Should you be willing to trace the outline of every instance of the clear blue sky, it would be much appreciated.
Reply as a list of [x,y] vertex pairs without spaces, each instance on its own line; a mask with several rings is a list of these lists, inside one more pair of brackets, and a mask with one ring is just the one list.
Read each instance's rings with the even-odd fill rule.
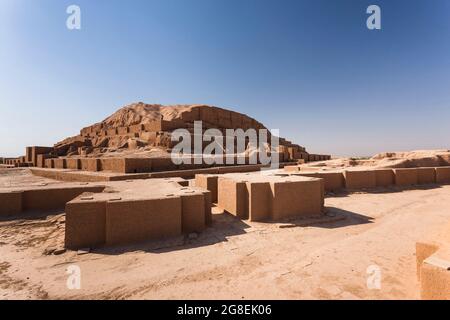
[[[77,134],[81,127],[100,121],[123,105],[139,101],[150,103],[173,104],[205,103],[233,109],[256,118],[271,128],[280,128],[281,135],[305,146],[310,152],[340,155],[369,155],[377,152],[431,148],[450,148],[450,0],[388,0],[303,0],[217,0],[0,0],[0,156],[15,156],[23,154],[25,145],[50,145],[68,136]],[[371,31],[366,28],[366,7],[376,3],[382,8],[382,31]],[[80,5],[82,13],[82,30],[70,32],[66,27],[66,7],[71,4]]]

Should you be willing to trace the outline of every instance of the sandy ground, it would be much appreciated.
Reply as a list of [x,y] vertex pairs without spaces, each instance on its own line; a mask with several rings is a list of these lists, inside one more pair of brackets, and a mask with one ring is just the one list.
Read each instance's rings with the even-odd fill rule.
[[64,184],[63,182],[51,179],[47,179],[42,177],[32,175],[28,169],[20,168],[12,168],[8,169],[0,168],[0,190],[10,190],[10,189],[26,187],[29,188],[35,186],[37,187],[47,185],[60,185]]
[[[419,294],[415,263],[415,243],[450,220],[450,186],[430,186],[415,190],[379,190],[374,193],[339,194],[326,197],[327,222],[304,227],[304,221],[293,221],[289,224],[269,223],[252,223],[239,220],[216,209],[211,227],[194,239],[183,237],[112,249],[98,249],[86,254],[70,251],[57,255],[48,253],[63,246],[64,228],[64,212],[42,215],[33,212],[23,216],[0,220],[0,299],[99,299],[289,299],[418,299]],[[65,272],[76,265],[81,272],[81,289],[68,289],[67,284],[70,275]],[[367,271],[374,266],[381,271],[380,289],[369,289],[366,282],[372,278]],[[43,181],[22,174],[15,183],[39,183]],[[2,183],[8,180],[3,176]]]

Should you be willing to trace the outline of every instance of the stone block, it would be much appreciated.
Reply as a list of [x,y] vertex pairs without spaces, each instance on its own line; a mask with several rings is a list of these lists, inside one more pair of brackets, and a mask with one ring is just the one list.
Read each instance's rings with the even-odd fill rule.
[[206,226],[205,209],[205,197],[202,192],[187,188],[186,190],[182,190],[180,194],[182,202],[182,232],[185,233],[200,232],[204,230]]
[[218,191],[218,177],[217,175],[205,174],[196,174],[195,177],[195,186],[209,190],[211,193],[211,199],[212,203],[217,203]]
[[136,125],[131,125],[129,128],[129,133],[138,133],[142,131],[144,131],[144,125],[142,124],[138,124]]
[[1,192],[0,195],[0,216],[4,216],[13,215],[20,213],[23,209],[22,204],[23,193],[19,191],[9,191],[7,192]]
[[246,186],[248,194],[248,213],[250,221],[264,221],[272,219],[273,205],[273,196],[271,187],[270,183],[266,182],[247,182]]
[[436,172],[436,182],[440,184],[443,184],[450,183],[450,167],[437,167],[435,168]]
[[66,159],[64,158],[55,158],[54,161],[54,168],[59,169],[63,169],[67,168],[66,163]]
[[436,183],[436,173],[435,168],[428,168],[425,167],[421,168],[417,168],[418,184],[432,184]]
[[237,181],[224,177],[218,177],[218,206],[222,208],[226,211],[240,218],[244,219],[248,219],[248,194],[246,185],[246,181]]
[[391,186],[395,184],[395,180],[394,171],[391,169],[375,169],[376,181],[376,186],[379,187],[386,187]]
[[97,247],[105,244],[106,234],[106,201],[84,200],[82,195],[76,199],[71,201],[66,204],[65,239],[65,247],[70,249],[89,248]]
[[32,146],[31,149],[31,153],[32,161],[34,166],[37,166],[37,155],[42,154],[48,154],[53,151],[53,148],[51,147],[36,146]]
[[344,172],[345,182],[346,188],[355,190],[359,189],[370,188],[376,188],[376,172],[373,170],[345,170]]
[[26,147],[26,158],[27,162],[33,162],[32,147]]
[[304,173],[299,173],[299,175],[307,177],[311,177],[320,178],[324,179],[324,185],[325,191],[337,191],[345,188],[345,181],[344,177],[343,172],[330,171],[328,172]]
[[395,184],[398,186],[409,186],[418,184],[418,172],[417,168],[395,168],[397,169],[393,169],[395,177]]
[[45,166],[45,160],[48,159],[49,156],[44,154],[41,154],[37,155],[37,157],[36,166],[40,168],[45,168],[46,164]]
[[54,159],[45,159],[45,168],[55,168]]
[[277,220],[289,218],[319,216],[323,214],[323,202],[324,198],[323,191],[323,181],[319,179],[312,179],[309,181],[283,181],[271,183],[273,197],[272,204],[272,219]]
[[24,211],[28,210],[45,211],[51,210],[64,209],[67,202],[72,200],[84,192],[102,192],[105,188],[102,186],[82,186],[78,187],[56,187],[41,189],[32,189],[23,191],[23,201],[22,203]]
[[100,159],[98,158],[84,158],[86,159],[81,159],[81,163],[82,169],[83,170],[94,172],[100,171],[101,165]]
[[66,161],[66,168],[68,169],[72,169],[77,170],[81,169],[81,163],[80,159],[76,158],[67,158]]
[[106,204],[106,245],[119,245],[180,235],[182,231],[182,206],[181,197],[168,196],[164,198],[139,200],[130,200],[108,201]]
[[428,258],[424,260],[420,271],[421,289],[421,298],[424,300],[450,300],[450,247],[439,250]]
[[175,165],[170,157],[166,158],[152,158],[151,161],[152,167],[152,171],[158,172],[159,171],[166,171],[175,170],[177,169],[177,165]]
[[148,143],[152,144],[156,142],[156,132],[148,132],[144,131],[139,133],[139,138],[147,142]]
[[125,158],[125,173],[142,173],[151,172],[153,167],[153,159],[147,158]]

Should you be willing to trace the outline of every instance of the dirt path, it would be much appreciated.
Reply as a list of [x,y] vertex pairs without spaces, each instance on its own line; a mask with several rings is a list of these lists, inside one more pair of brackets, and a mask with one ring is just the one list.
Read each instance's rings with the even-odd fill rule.
[[[138,246],[99,250],[83,255],[72,252],[56,255],[44,255],[44,249],[61,247],[63,239],[63,214],[41,217],[37,220],[0,221],[0,298],[44,298],[173,299],[219,298],[238,299],[380,299],[419,299],[415,265],[415,242],[450,220],[450,186],[433,188],[400,192],[344,195],[325,199],[329,216],[346,217],[338,221],[307,227],[280,228],[281,224],[267,223],[248,223],[224,214],[215,214],[213,226],[195,239],[177,238],[162,242],[142,244]],[[81,290],[69,290],[65,284],[69,276],[65,271],[72,265],[79,266],[81,273]],[[366,272],[380,270],[380,289],[368,289],[367,281],[374,278]]]

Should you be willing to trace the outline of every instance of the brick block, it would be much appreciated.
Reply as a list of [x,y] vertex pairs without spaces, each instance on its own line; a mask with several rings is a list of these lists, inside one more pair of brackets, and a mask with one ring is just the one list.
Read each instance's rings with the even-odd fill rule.
[[313,177],[320,178],[324,179],[324,185],[325,191],[335,191],[340,190],[345,188],[345,181],[344,177],[343,172],[318,172],[316,173],[301,173],[298,175],[309,177]]
[[379,187],[386,187],[391,186],[395,184],[395,180],[394,171],[391,169],[375,169],[376,181],[376,186]]
[[42,154],[47,154],[53,151],[53,148],[51,147],[33,146],[31,148],[31,153],[32,161],[34,166],[37,166],[37,155]]
[[78,198],[66,204],[65,239],[65,247],[70,249],[89,248],[97,247],[105,244],[106,234],[106,201],[85,201]]
[[323,214],[323,202],[324,198],[323,191],[324,189],[322,180],[316,179],[318,180],[302,181],[291,181],[275,182],[271,183],[273,197],[272,208],[272,218],[276,220],[294,217],[300,217],[319,216]]
[[161,131],[171,131],[178,128],[183,127],[184,123],[181,119],[173,119],[169,121],[165,120],[161,120]]
[[417,168],[418,182],[418,184],[432,184],[436,183],[436,173],[435,168]]
[[123,158],[100,158],[99,160],[100,164],[99,171],[108,171],[120,173],[125,173],[125,159]]
[[212,195],[210,191],[206,191],[206,192],[203,190],[205,205],[205,224],[207,225],[211,225],[212,223]]
[[163,131],[163,125],[161,120],[156,120],[144,124],[143,127],[143,129],[139,130],[139,132],[144,131],[144,130],[150,132],[157,133],[155,132]]
[[436,182],[442,184],[450,183],[450,167],[437,167],[435,168],[436,172]]
[[188,111],[182,112],[181,116],[182,120],[188,122],[192,122],[199,119],[199,108],[192,108],[192,109]]
[[11,192],[1,192],[0,195],[0,216],[5,216],[17,214],[21,212],[22,210],[22,203],[23,193],[19,191],[15,192],[13,191],[9,191]]
[[398,186],[409,186],[413,185],[418,184],[418,172],[417,168],[395,168],[397,169],[393,169],[395,177],[395,184]]
[[196,174],[195,177],[195,186],[209,190],[211,193],[211,200],[213,203],[217,203],[218,191],[218,177],[217,175],[205,174]]
[[175,170],[178,168],[177,167],[173,162],[171,158],[170,157],[168,158],[152,158],[151,161],[152,167],[152,171],[157,171],[155,172],[162,171],[166,171]]
[[[218,123],[218,113],[216,109],[212,108],[203,108],[201,109],[200,110],[200,119],[208,124],[215,125]],[[249,122],[249,126],[250,128],[250,124]]]
[[148,132],[144,131],[139,133],[139,137],[140,139],[152,144],[156,142],[156,132]]
[[106,245],[117,245],[162,238],[173,236],[180,235],[182,231],[182,205],[180,197],[173,197],[167,196],[167,198],[139,200],[108,201],[106,204]]
[[100,170],[100,159],[94,158],[89,158],[87,161],[87,170],[90,171],[95,172]]
[[371,170],[354,170],[356,171],[350,170],[345,170],[344,173],[345,180],[345,184],[347,189],[352,189],[375,188],[376,186],[376,175],[375,171]]
[[100,159],[96,158],[82,158],[81,160],[80,158],[81,166],[81,170],[95,172],[100,170],[101,166],[101,164]]
[[66,159],[64,158],[55,158],[54,161],[54,168],[60,169],[64,169],[67,168],[66,165]]
[[76,170],[81,169],[81,163],[80,159],[76,158],[67,158],[66,161],[66,167],[69,169],[74,169]]
[[40,168],[45,168],[45,161],[47,158],[47,156],[43,154],[39,154],[38,156],[37,154],[37,159],[36,166]]
[[142,173],[151,172],[153,169],[153,159],[147,158],[125,158],[125,173]]
[[417,242],[416,245],[416,254],[415,252],[416,260],[416,265],[417,277],[420,281],[420,270],[422,266],[423,261],[427,258],[429,257],[436,252],[439,248],[439,244],[433,241],[426,241],[422,242]]
[[132,168],[127,169],[127,158],[100,158],[99,160],[100,162],[99,171],[107,171],[119,173],[129,173],[133,172]]
[[[211,210],[212,206],[211,197],[211,192],[205,189],[200,187],[190,186],[189,189],[194,190],[202,194],[204,198],[204,221],[205,225],[210,225],[212,222],[212,214]],[[183,181],[181,180],[183,179],[175,181],[181,185],[184,185],[179,183]],[[187,185],[184,186],[187,187]]]
[[23,210],[29,210],[46,211],[51,210],[64,209],[67,202],[72,200],[77,197],[84,192],[102,192],[105,188],[102,186],[85,186],[81,187],[65,187],[57,188],[37,189],[25,190],[23,193]]
[[231,173],[244,172],[253,172],[260,171],[261,167],[262,166],[258,164],[254,164],[252,165],[243,165],[224,167],[218,167],[217,169],[219,174]]
[[45,159],[45,168],[55,168],[54,159]]
[[448,246],[447,248],[438,250],[436,253],[424,260],[420,270],[421,290],[421,298],[424,300],[450,300],[450,249]]
[[246,185],[247,190],[249,199],[248,200],[248,213],[250,221],[263,221],[272,219],[272,209],[273,196],[271,187],[270,183],[266,182],[247,182]]
[[26,158],[27,162],[33,162],[32,147],[26,147]]
[[204,230],[206,226],[205,209],[205,196],[201,192],[190,189],[186,189],[188,190],[183,190],[180,194],[182,202],[182,233],[200,232]]
[[236,129],[244,127],[243,126],[243,122],[242,115],[235,112],[231,112],[231,122],[232,128]]
[[129,128],[129,133],[138,133],[142,131],[144,131],[144,125],[140,124],[136,125],[131,125]]
[[240,218],[244,219],[248,218],[248,194],[245,181],[237,181],[224,177],[218,177],[218,206],[222,208],[226,211]]

